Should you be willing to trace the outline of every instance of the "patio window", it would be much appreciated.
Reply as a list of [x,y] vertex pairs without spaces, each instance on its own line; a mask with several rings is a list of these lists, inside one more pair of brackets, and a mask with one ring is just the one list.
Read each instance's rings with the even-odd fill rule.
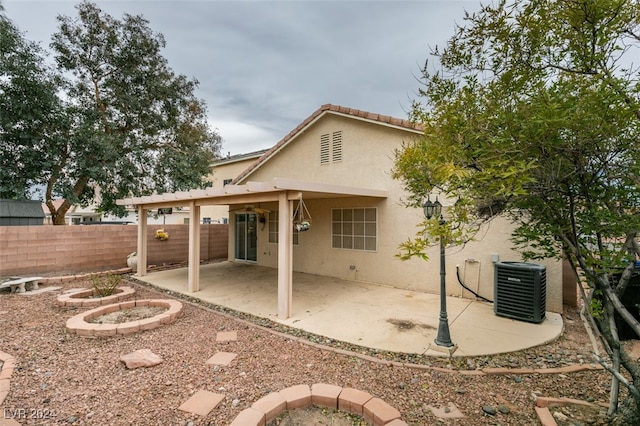
[[332,248],[368,251],[377,251],[377,208],[345,208],[343,209],[332,209]]
[[[276,244],[278,243],[279,217],[279,211],[271,211],[268,215],[268,242]],[[293,239],[293,245],[299,245],[299,233],[294,229],[292,223]]]
[[336,131],[329,134],[329,133],[321,135],[320,142],[320,164],[328,164],[331,162],[340,162],[342,159],[342,131]]

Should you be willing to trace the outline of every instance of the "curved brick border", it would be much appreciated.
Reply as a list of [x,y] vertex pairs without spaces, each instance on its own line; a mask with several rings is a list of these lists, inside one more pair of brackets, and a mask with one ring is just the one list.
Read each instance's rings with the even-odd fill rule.
[[[535,410],[539,419],[543,426],[558,426],[555,420],[548,407],[558,406],[575,405],[583,405],[592,407],[599,406],[599,404],[590,403],[585,401],[575,399],[567,398],[537,397],[536,401]],[[607,408],[606,404],[602,407]]]
[[[98,307],[77,315],[67,320],[66,324],[67,332],[84,337],[106,337],[118,335],[127,335],[141,331],[154,329],[172,322],[181,315],[183,307],[182,303],[178,301],[167,299],[146,299],[117,303]],[[103,315],[120,310],[146,306],[155,307],[163,307],[168,309],[167,311],[149,318],[117,324],[99,324],[87,322],[93,319]]]
[[[587,371],[593,371],[604,370],[601,365],[591,363],[587,364],[576,364],[555,368],[486,368],[478,370],[458,370],[433,366],[385,360],[369,355],[321,344],[272,329],[238,317],[231,314],[214,309],[200,303],[184,300],[185,302],[195,307],[202,308],[260,330],[309,346],[343,355],[351,356],[380,365],[403,367],[421,370],[430,370],[450,374],[456,374],[472,376],[504,375],[511,374],[527,375],[544,374],[566,374]],[[266,425],[266,413],[256,409],[252,406],[239,414],[232,424],[234,426]],[[546,406],[542,407],[538,405],[534,408],[543,426],[553,426],[557,425],[550,412]],[[387,424],[391,426],[400,426],[407,424],[399,419]],[[162,289],[137,280],[134,280],[138,283],[162,291]],[[551,399],[539,397],[538,401]]]
[[0,405],[2,405],[5,399],[8,394],[10,387],[10,378],[14,370],[15,366],[15,358],[7,353],[0,351],[0,359],[3,363],[2,368],[0,372]]
[[[240,426],[265,425],[268,420],[276,417],[285,410],[315,405],[338,409],[360,415],[374,425],[403,426],[408,425],[398,417],[386,423],[377,423],[390,413],[393,417],[395,408],[365,392],[355,389],[322,384],[317,384],[310,388],[306,385],[293,386],[268,395],[255,402],[251,407],[239,413],[231,425]],[[142,330],[155,328],[162,324],[175,320],[182,312],[182,305],[179,301],[160,299],[154,299],[120,303],[91,310],[71,318],[67,322],[67,329],[69,333],[93,337],[108,336],[118,334],[129,334]],[[389,361],[363,354],[316,343],[262,326],[230,314],[213,309],[202,304],[184,300],[185,302],[270,333],[320,349],[356,357],[377,364],[399,366],[423,370],[436,370],[444,373],[479,376],[513,374],[562,374],[593,370],[602,370],[602,366],[595,364],[584,364],[555,368],[530,369],[526,368],[487,368],[480,370],[457,370],[417,364]],[[135,306],[167,306],[169,311],[148,319],[131,322],[132,328],[117,329],[124,324],[93,324],[85,322],[86,316],[105,308],[116,310],[130,308]],[[544,426],[552,426],[557,424],[550,412],[548,405],[592,404],[584,401],[564,398],[537,397],[535,409],[539,419]],[[15,357],[0,351],[0,360],[4,362],[0,375],[0,406],[8,394],[11,376],[15,366]],[[96,275],[113,274],[126,274],[131,272],[130,267],[122,269],[88,274],[42,278],[41,283],[46,284],[54,284],[89,278]],[[143,326],[139,322],[157,318],[161,317],[159,324],[148,324]],[[104,325],[115,326],[113,330],[98,330],[98,326]],[[137,283],[162,291],[162,289],[134,279]],[[326,389],[330,394],[328,400],[319,394]],[[337,405],[333,404],[335,391],[339,390],[337,397]],[[306,395],[316,390],[316,399]],[[148,302],[160,302],[162,305],[153,305]],[[102,315],[107,312],[102,312],[94,317]]]
[[85,280],[89,279],[93,277],[111,275],[124,275],[129,274],[132,272],[131,268],[121,268],[112,270],[71,275],[57,276],[44,277],[38,282],[41,284],[58,284],[72,282],[78,280]]
[[344,411],[361,416],[370,424],[376,426],[404,426],[408,424],[401,420],[399,411],[382,400],[366,392],[351,388],[344,388],[334,385],[319,383],[311,386],[305,385],[292,386],[279,391],[271,393],[253,403],[251,407],[240,412],[230,426],[262,426],[274,419],[284,411],[307,407],[311,405]]
[[[487,368],[480,370],[457,370],[418,364],[390,361],[359,353],[312,342],[300,337],[295,337],[289,334],[280,332],[271,328],[259,325],[231,314],[214,309],[200,303],[183,300],[196,307],[205,309],[239,322],[262,330],[306,345],[333,352],[356,357],[373,363],[390,366],[398,366],[422,370],[432,370],[450,374],[471,375],[475,376],[517,374],[523,375],[542,374],[564,374],[585,371],[603,370],[602,366],[595,364],[579,364],[556,368],[543,368],[539,369],[521,368]],[[232,425],[265,425],[266,414],[252,407],[240,413]],[[80,275],[45,278],[41,281],[50,284],[67,282],[79,279],[85,279],[95,275],[110,273],[126,274],[131,272],[130,267],[106,272]],[[548,426],[556,424],[545,402],[554,398],[537,397],[535,409],[542,424]],[[132,278],[136,283],[163,292],[163,289]],[[407,424],[401,420],[397,419],[387,425],[394,426],[400,426]],[[0,380],[0,404],[6,395],[3,391],[3,382]],[[574,401],[567,401],[563,398],[560,403],[570,404]],[[578,403],[587,403],[583,401],[574,400]],[[0,379],[4,378],[4,368],[2,374]],[[285,392],[293,387],[279,392]],[[0,356],[4,355],[0,351]],[[254,424],[253,419],[257,419]]]
[[98,298],[91,298],[94,294],[94,290],[92,289],[83,290],[71,293],[65,293],[57,296],[57,303],[61,306],[89,307],[93,307],[115,303],[126,299],[135,294],[135,290],[133,287],[123,286],[117,288],[115,293],[109,296]]

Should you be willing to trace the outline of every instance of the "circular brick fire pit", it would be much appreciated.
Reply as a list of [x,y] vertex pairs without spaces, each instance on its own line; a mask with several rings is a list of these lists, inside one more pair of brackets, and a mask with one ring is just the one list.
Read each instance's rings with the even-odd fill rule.
[[89,307],[106,305],[122,301],[135,294],[135,289],[127,286],[118,287],[112,295],[103,297],[94,297],[94,290],[90,289],[82,290],[71,293],[65,293],[57,296],[57,301],[60,306]]
[[[84,337],[106,337],[118,335],[126,335],[135,333],[141,331],[154,329],[172,322],[181,315],[183,307],[181,302],[168,299],[145,299],[118,303],[98,307],[77,315],[67,320],[66,327],[68,333]],[[120,310],[137,308],[138,307],[159,307],[168,309],[165,312],[148,318],[122,323],[107,324],[91,323],[90,321],[103,315]]]

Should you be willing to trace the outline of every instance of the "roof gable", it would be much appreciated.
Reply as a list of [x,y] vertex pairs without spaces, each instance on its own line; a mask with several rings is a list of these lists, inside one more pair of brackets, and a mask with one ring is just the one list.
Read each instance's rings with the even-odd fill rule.
[[423,125],[406,120],[336,105],[329,104],[325,104],[308,117],[257,160],[233,180],[233,184],[240,183],[291,142],[306,129],[310,127],[322,117],[328,114],[334,114],[353,119],[366,121],[370,123],[392,127],[414,133],[421,134],[424,129]]

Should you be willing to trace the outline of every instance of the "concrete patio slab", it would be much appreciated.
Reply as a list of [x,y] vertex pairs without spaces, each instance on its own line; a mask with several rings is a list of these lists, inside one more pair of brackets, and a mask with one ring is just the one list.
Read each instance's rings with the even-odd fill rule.
[[[439,295],[360,282],[347,281],[336,278],[293,272],[293,293],[292,316],[284,321],[277,318],[277,270],[251,264],[231,262],[222,262],[200,266],[200,291],[191,294],[187,290],[187,268],[155,272],[136,278],[162,288],[195,297],[207,302],[268,319],[333,339],[377,349],[408,353],[425,353],[437,335],[440,301]],[[451,339],[458,347],[453,356],[477,356],[516,351],[550,342],[561,334],[563,327],[561,314],[547,312],[544,322],[537,324],[495,316],[492,303],[447,296],[447,307]],[[429,350],[428,355],[444,357],[448,354]]]

